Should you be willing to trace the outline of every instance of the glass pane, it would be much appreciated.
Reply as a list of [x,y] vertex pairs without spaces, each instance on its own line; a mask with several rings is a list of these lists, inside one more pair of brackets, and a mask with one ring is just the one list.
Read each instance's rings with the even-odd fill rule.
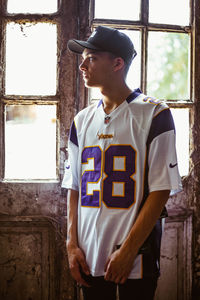
[[123,4],[121,1],[111,0],[95,0],[95,18],[112,19],[118,19],[123,20],[121,19],[128,20],[139,20],[140,10],[140,0],[133,0],[135,1],[129,0],[123,0]]
[[5,179],[56,179],[56,105],[8,105],[6,108],[5,141]]
[[56,95],[57,59],[57,28],[55,24],[43,23],[32,24],[34,23],[19,24],[12,22],[7,24],[6,39],[6,68],[5,89],[6,95]]
[[174,119],[176,131],[176,145],[178,160],[180,175],[184,176],[188,175],[189,169],[189,109],[171,109],[172,114]]
[[148,57],[147,90],[148,94],[158,98],[173,99],[189,99],[189,35],[181,33],[150,32],[148,42]]
[[[134,59],[131,65],[127,75],[127,83],[130,88],[133,89],[140,87],[140,74],[141,68],[140,64],[141,60],[141,56],[140,37],[140,32],[138,31],[122,30],[120,31],[125,33],[125,34],[129,36],[129,37],[132,41],[137,52],[137,56]],[[98,88],[91,88],[89,92],[89,96],[91,100],[96,100],[101,99],[101,94]]]
[[134,59],[130,67],[129,71],[127,75],[127,83],[129,87],[133,89],[136,88],[140,87],[140,82],[141,64],[141,51],[140,36],[140,32],[138,31],[132,31],[124,30],[123,32],[129,36],[129,37],[132,41],[137,52],[137,56]]
[[8,0],[7,7],[8,14],[9,13],[53,13],[57,11],[57,0],[13,0]]
[[152,0],[150,1],[149,2],[149,21],[153,23],[183,25],[189,25],[190,6],[189,5],[190,1],[188,0],[169,0],[165,1],[157,0]]

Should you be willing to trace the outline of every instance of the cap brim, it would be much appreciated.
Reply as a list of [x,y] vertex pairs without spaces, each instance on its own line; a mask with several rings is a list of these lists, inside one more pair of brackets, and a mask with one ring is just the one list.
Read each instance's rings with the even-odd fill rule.
[[82,41],[73,39],[71,40],[69,40],[67,45],[70,51],[77,53],[77,54],[81,54],[84,50],[85,48],[95,50],[101,50],[101,49],[86,41]]

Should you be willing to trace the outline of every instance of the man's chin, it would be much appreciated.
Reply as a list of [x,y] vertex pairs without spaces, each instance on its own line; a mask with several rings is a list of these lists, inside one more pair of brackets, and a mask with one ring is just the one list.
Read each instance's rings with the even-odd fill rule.
[[86,82],[85,83],[85,87],[90,88],[94,87],[93,86]]
[[85,81],[85,86],[88,88],[98,88],[98,86],[93,83],[89,82],[90,81]]

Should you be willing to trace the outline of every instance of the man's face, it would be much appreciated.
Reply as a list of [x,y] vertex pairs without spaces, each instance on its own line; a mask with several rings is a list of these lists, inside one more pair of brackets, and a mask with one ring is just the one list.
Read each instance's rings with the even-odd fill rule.
[[91,50],[86,48],[83,52],[82,57],[82,62],[79,67],[82,72],[84,81],[86,86],[89,87],[97,87],[101,88],[105,87],[112,78],[114,62],[114,59],[110,53]]

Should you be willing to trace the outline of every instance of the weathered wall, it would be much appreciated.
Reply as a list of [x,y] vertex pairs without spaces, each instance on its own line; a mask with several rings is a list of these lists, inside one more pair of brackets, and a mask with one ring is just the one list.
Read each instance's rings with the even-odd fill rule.
[[[70,275],[68,269],[65,245],[66,235],[66,217],[67,213],[66,204],[66,192],[61,189],[61,181],[58,182],[20,182],[0,182],[0,299],[5,300],[19,300],[76,299],[76,288]],[[75,114],[79,110],[85,105],[85,101],[83,84],[79,84],[78,66],[77,56],[70,54],[67,50],[67,42],[69,38],[79,37],[85,38],[88,28],[88,13],[89,1],[76,0],[70,1],[66,0],[61,2],[61,9],[57,16],[59,35],[58,45],[59,49],[58,58],[59,78],[58,82],[59,86],[57,98],[58,100],[58,110],[60,177],[61,180],[64,172],[64,161],[66,158],[66,151],[67,141],[70,125]],[[4,111],[4,106],[2,101],[0,101],[0,111]],[[3,119],[1,119],[1,132],[3,135]],[[80,86],[78,90],[77,82]],[[3,0],[0,4],[3,5]]]
[[193,268],[193,278],[192,299],[200,299],[200,63],[199,65],[200,59],[200,4],[198,0],[194,0],[195,5],[194,9],[194,24],[195,26],[193,34],[194,38],[193,51],[193,68],[194,72],[193,81],[193,88],[194,108],[192,118],[192,129],[193,147],[191,156],[192,160],[193,170],[191,174],[192,178],[192,183],[191,187],[188,183],[187,190],[189,204],[193,210],[193,258],[192,262]]

